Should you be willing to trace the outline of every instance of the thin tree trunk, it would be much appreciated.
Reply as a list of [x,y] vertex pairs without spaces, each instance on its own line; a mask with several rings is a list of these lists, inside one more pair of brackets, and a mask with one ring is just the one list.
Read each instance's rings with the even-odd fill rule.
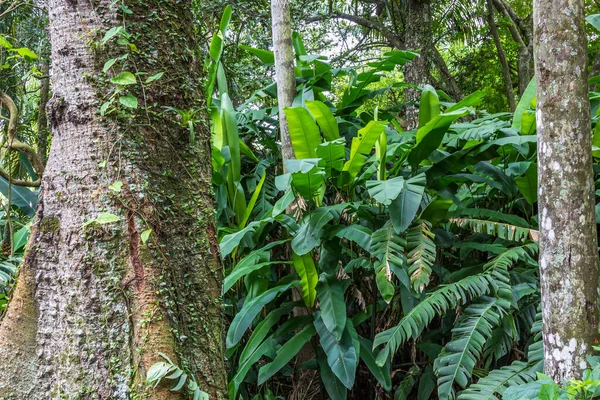
[[38,145],[37,149],[38,157],[44,163],[46,163],[48,151],[48,123],[47,119],[46,108],[49,98],[49,92],[50,88],[49,81],[49,61],[46,57],[42,64],[42,75],[40,87],[40,95],[38,117],[38,131],[37,138]]
[[488,23],[490,28],[490,32],[494,40],[498,55],[502,68],[503,77],[509,109],[514,112],[516,105],[511,76],[510,75],[510,68],[505,55],[495,21],[494,14],[494,7],[491,0],[487,0],[488,14]]
[[581,372],[586,366],[586,355],[591,355],[594,338],[598,336],[598,287],[599,267],[594,205],[595,201],[592,167],[590,114],[587,85],[587,52],[583,0],[534,0],[534,15],[535,71],[537,86],[537,112],[540,228],[540,269],[542,297],[545,372],[557,382],[569,378],[581,378]]
[[289,0],[271,0],[272,25],[273,47],[274,51],[279,113],[279,125],[283,160],[285,170],[285,160],[291,159],[295,159],[293,148],[291,142],[287,120],[284,112],[284,108],[291,107],[296,94],[296,84],[294,66],[294,51],[292,41],[291,21],[289,4]]
[[[163,399],[182,398],[165,384],[154,390],[145,386],[146,371],[160,359],[158,351],[167,354],[214,399],[226,398],[226,378],[222,343],[223,321],[220,303],[221,266],[216,242],[210,186],[211,169],[208,131],[201,132],[201,148],[189,148],[189,134],[161,113],[166,105],[189,110],[202,95],[198,94],[191,3],[183,2],[130,0],[122,2],[133,14],[121,14],[121,7],[111,6],[112,0],[96,1],[48,0],[52,58],[53,97],[47,109],[53,140],[42,184],[42,196],[12,302],[0,327],[0,395],[20,400],[93,398],[122,400],[133,398]],[[116,67],[105,76],[100,72],[106,60],[129,49],[111,42],[103,47],[100,42],[107,29],[124,24],[140,53],[130,53],[126,69],[151,75],[166,72],[161,83],[127,85],[127,91],[138,98],[141,106],[131,114],[121,106],[107,117],[100,117],[98,111],[116,87],[108,82],[122,67]],[[83,225],[104,212],[119,216],[118,222]],[[153,229],[149,240],[144,244],[140,232]],[[107,187],[118,180],[123,184],[117,193]]]
[[[408,9],[405,30],[405,42],[408,49],[419,50],[421,55],[405,66],[405,81],[410,84],[419,85],[429,83],[429,79],[431,67],[431,13],[429,0],[408,0],[407,5]],[[406,111],[406,120],[408,129],[415,129],[418,125],[418,107],[414,106],[409,106]],[[413,88],[409,88],[405,91],[406,101],[418,101],[420,97],[420,90]]]

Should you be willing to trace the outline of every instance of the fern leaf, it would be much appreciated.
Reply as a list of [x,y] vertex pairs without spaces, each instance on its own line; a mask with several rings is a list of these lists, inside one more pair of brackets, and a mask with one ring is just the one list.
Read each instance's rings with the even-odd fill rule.
[[404,249],[406,245],[406,241],[396,234],[391,223],[388,222],[384,227],[373,233],[371,244],[371,253],[372,257],[376,258],[375,266],[376,282],[379,290],[386,302],[390,302],[394,293],[394,286],[391,281],[394,270],[401,270],[405,264]]
[[454,383],[458,383],[463,388],[467,387],[475,365],[480,356],[487,341],[491,338],[493,328],[499,325],[505,309],[509,308],[511,304],[504,300],[495,298],[483,297],[480,302],[472,304],[464,310],[464,313],[457,325],[452,331],[452,340],[445,346],[444,350],[436,360],[434,365],[438,378],[438,396],[440,400],[455,399]]
[[534,241],[537,242],[539,238],[539,231],[505,223],[478,219],[466,218],[455,218],[450,220],[450,222],[458,226],[466,229],[470,229],[476,233],[482,233],[498,237],[505,240],[520,242]]
[[432,271],[432,267],[435,262],[436,256],[436,247],[433,241],[435,236],[431,231],[431,224],[427,221],[418,221],[417,225],[407,231],[408,262],[409,268],[408,272],[411,284],[416,292],[419,293],[423,291],[425,287],[429,284]]

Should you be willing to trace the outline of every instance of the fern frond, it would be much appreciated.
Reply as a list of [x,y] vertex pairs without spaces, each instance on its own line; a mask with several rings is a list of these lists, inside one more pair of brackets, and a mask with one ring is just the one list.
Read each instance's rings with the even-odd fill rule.
[[468,218],[454,218],[449,220],[450,222],[462,228],[469,229],[476,233],[482,233],[498,237],[505,240],[520,242],[532,241],[537,242],[539,238],[539,231],[514,225],[500,222]]
[[489,294],[493,288],[497,286],[495,274],[496,270],[490,270],[483,273],[467,277],[457,282],[442,286],[407,313],[397,326],[380,333],[375,337],[374,347],[385,344],[384,348],[379,352],[377,359],[377,365],[383,365],[387,359],[393,355],[403,343],[411,337],[416,339],[436,315],[441,315],[451,308],[464,304],[470,299]]
[[452,331],[452,339],[446,346],[435,362],[434,367],[438,376],[438,396],[440,400],[455,399],[454,383],[458,383],[463,388],[467,387],[474,367],[482,353],[486,342],[491,338],[493,328],[499,325],[504,311],[510,307],[510,303],[503,299],[483,297],[480,302],[472,304],[466,308],[457,325]]
[[373,233],[371,241],[371,256],[376,259],[374,264],[377,286],[384,299],[389,303],[394,292],[394,286],[391,282],[392,278],[392,272],[401,270],[406,262],[404,254],[404,249],[406,245],[406,241],[395,233],[392,223],[388,222],[380,229]]
[[432,267],[435,262],[436,256],[436,246],[433,241],[435,235],[431,230],[431,224],[427,221],[421,220],[418,224],[407,231],[408,264],[409,268],[408,272],[411,284],[416,292],[419,293],[423,291],[425,287],[429,284],[432,271]]

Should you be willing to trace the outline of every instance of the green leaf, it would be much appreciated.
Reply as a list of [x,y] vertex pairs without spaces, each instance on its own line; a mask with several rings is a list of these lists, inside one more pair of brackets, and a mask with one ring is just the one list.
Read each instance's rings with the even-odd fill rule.
[[324,168],[326,177],[332,177],[334,173],[333,171],[341,171],[343,167],[346,153],[345,152],[345,140],[341,138],[333,141],[329,141],[319,145],[316,150],[317,156],[320,160],[318,165],[323,168]]
[[301,256],[293,252],[292,258],[295,271],[297,272],[301,279],[302,295],[304,302],[307,307],[312,307],[314,304],[316,296],[316,288],[318,281],[318,276],[314,262],[311,254],[309,253]]
[[418,129],[424,126],[436,116],[440,114],[440,105],[439,98],[435,89],[430,85],[425,85],[422,92],[420,100],[419,113],[419,120]]
[[530,105],[536,96],[536,83],[534,77],[529,83],[527,87],[523,93],[521,98],[515,110],[513,119],[512,124],[512,128],[518,131],[521,131],[523,115],[525,111],[530,109]]
[[385,129],[385,122],[379,121],[370,121],[367,126],[359,130],[357,137],[353,138],[352,141],[350,155],[350,159],[344,164],[343,171],[348,172],[344,182],[346,184],[352,182],[366,161],[366,155],[370,154],[375,144]]
[[318,208],[307,216],[305,216],[297,232],[292,240],[291,246],[295,253],[299,255],[304,255],[308,253],[320,244],[320,239],[324,233],[323,228],[334,218],[333,214],[326,209],[322,208]]
[[103,73],[105,73],[114,65],[117,60],[117,58],[112,58],[114,59],[110,59],[104,64],[103,69]]
[[111,213],[101,213],[95,218],[95,222],[99,224],[105,224],[112,223],[120,221],[120,217]]
[[336,119],[327,105],[320,101],[305,101],[306,106],[323,132],[324,137],[328,141],[333,141],[340,138],[338,126]]
[[372,350],[373,346],[370,340],[360,337],[359,336],[360,346],[360,358],[364,361],[367,366],[369,370],[377,380],[383,388],[387,392],[391,391],[392,387],[389,362],[385,365],[381,367],[376,364],[375,358],[377,353],[373,354]]
[[241,339],[246,330],[250,327],[254,319],[266,304],[270,303],[274,299],[281,293],[287,290],[291,287],[297,285],[297,281],[295,281],[285,285],[281,285],[270,289],[253,298],[245,304],[241,310],[236,314],[228,330],[226,338],[226,345],[228,349],[236,345]]
[[10,50],[16,51],[21,57],[28,61],[32,61],[37,59],[38,57],[34,52],[27,48],[18,48]]
[[453,122],[460,118],[469,114],[470,110],[468,107],[437,115],[423,127],[418,129],[416,136],[416,146],[412,148],[411,152],[409,153],[408,160],[414,168],[422,161],[428,157],[435,150],[440,146],[446,133]]
[[1,35],[0,36],[0,46],[1,46],[7,49],[12,49],[13,47],[11,43],[6,40],[5,36]]
[[357,353],[350,334],[347,328],[344,331],[340,341],[336,340],[335,336],[328,331],[324,323],[320,312],[316,312],[315,315],[314,325],[319,335],[319,339],[324,351],[327,356],[327,360],[328,364],[335,375],[342,383],[346,388],[351,389],[354,383],[355,376],[357,365]]
[[156,74],[149,77],[145,80],[145,83],[150,83],[157,80],[161,79],[164,74],[164,72],[160,72]]
[[344,293],[348,286],[349,281],[340,281],[334,276],[322,274],[319,278],[316,288],[317,296],[319,300],[322,320],[327,330],[333,334],[336,340],[341,340],[346,324],[347,315],[346,306],[344,299]]
[[386,302],[389,303],[392,299],[395,290],[392,282],[392,273],[396,273],[404,282],[405,286],[409,285],[408,278],[403,268],[406,263],[404,254],[403,254],[406,244],[405,240],[395,234],[392,224],[388,223],[372,234],[372,241],[371,254],[376,260],[374,264],[376,277],[376,283],[379,291]]
[[265,365],[260,368],[258,376],[258,384],[260,385],[275,374],[289,362],[304,346],[315,334],[315,328],[311,325],[307,325],[279,349],[275,358],[272,362]]
[[538,198],[537,189],[538,185],[537,164],[535,163],[531,163],[524,175],[516,178],[515,181],[521,193],[524,197],[527,202],[532,205],[536,202]]
[[595,29],[600,31],[600,14],[593,14],[586,17],[585,18],[588,23],[590,23]]
[[120,85],[127,85],[136,84],[137,82],[136,78],[135,77],[132,73],[127,71],[123,71],[113,78],[111,80],[112,83]]
[[284,109],[289,129],[290,137],[296,159],[300,160],[308,158],[317,158],[316,148],[321,142],[321,138],[319,129],[307,110],[302,107],[289,107]]
[[260,194],[264,183],[266,178],[266,170],[263,174],[256,187],[249,202],[242,220],[240,224],[240,228],[243,228],[249,220],[255,205]]
[[142,243],[145,244],[148,240],[152,232],[152,229],[147,229],[143,231],[140,236]]
[[366,183],[366,187],[368,191],[369,195],[379,202],[385,205],[390,205],[392,201],[396,199],[403,190],[404,182],[404,177],[397,177],[388,180],[368,181]]
[[389,210],[390,218],[397,233],[402,233],[410,226],[416,215],[423,197],[426,184],[426,178],[424,174],[420,174],[407,180],[402,183],[402,190],[399,196],[390,203]]
[[106,32],[102,40],[103,45],[111,39],[118,35],[123,37],[127,37],[128,35],[126,31],[123,27],[119,26],[110,29]]
[[322,350],[319,347],[317,350],[317,360],[321,376],[322,383],[325,388],[327,393],[332,400],[347,400],[347,389],[337,377],[333,372],[327,361],[326,357]]
[[125,96],[120,96],[119,98],[119,102],[126,107],[130,108],[135,109],[138,107],[138,101],[136,97],[131,95],[127,95]]
[[408,272],[411,284],[415,292],[419,293],[423,292],[424,288],[429,284],[433,266],[436,259],[436,247],[433,241],[435,236],[431,231],[431,224],[427,221],[423,220],[407,231],[408,264]]
[[275,63],[274,53],[271,51],[255,48],[241,44],[238,47],[249,52],[257,57],[265,66],[269,66]]
[[30,217],[34,217],[38,202],[38,193],[31,190],[29,188],[12,185],[4,178],[0,176],[0,193],[7,198],[9,197],[9,186],[10,188],[10,192],[11,204],[12,204],[20,208],[24,213]]

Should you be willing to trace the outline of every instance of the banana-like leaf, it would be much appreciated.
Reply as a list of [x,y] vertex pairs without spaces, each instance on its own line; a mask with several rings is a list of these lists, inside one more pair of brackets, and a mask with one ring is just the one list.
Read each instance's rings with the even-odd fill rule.
[[536,82],[534,77],[529,83],[522,96],[515,110],[513,119],[512,124],[512,128],[518,131],[521,131],[523,115],[526,110],[529,110],[532,102],[536,96]]
[[226,340],[227,349],[236,345],[240,340],[245,332],[250,326],[256,316],[261,311],[263,307],[277,297],[281,293],[287,290],[291,287],[297,285],[298,281],[295,281],[290,283],[272,288],[253,298],[245,304],[241,310],[237,313],[232,322],[227,333]]
[[470,108],[463,108],[441,114],[436,116],[424,126],[417,131],[416,138],[416,146],[412,148],[411,152],[409,153],[408,160],[413,167],[418,166],[420,162],[429,157],[432,152],[438,148],[442,141],[451,124],[458,119],[470,113]]
[[255,48],[241,44],[240,43],[239,48],[247,51],[256,56],[265,66],[269,66],[275,64],[275,59],[274,54],[272,51],[261,49]]
[[370,121],[367,126],[359,130],[357,137],[352,139],[350,158],[344,165],[343,170],[346,174],[343,180],[344,185],[352,182],[358,174],[366,161],[366,155],[370,154],[375,144],[380,137],[385,128],[385,123],[381,121]]
[[379,202],[385,205],[390,205],[392,201],[398,197],[404,188],[404,178],[400,176],[387,180],[375,180],[367,181],[366,185],[369,195]]
[[303,329],[293,337],[278,350],[275,358],[272,362],[265,365],[260,368],[258,376],[258,384],[260,385],[275,374],[289,362],[304,346],[315,334],[315,328],[311,325],[306,325],[304,329]]
[[515,181],[521,193],[527,202],[532,205],[537,202],[538,196],[537,189],[538,185],[537,164],[532,162],[529,167],[526,171],[524,175],[516,178]]
[[379,180],[386,180],[386,176],[387,170],[386,171],[387,151],[387,135],[385,131],[381,133],[379,140],[376,143],[376,151],[375,155],[378,162],[377,171],[377,176]]
[[295,253],[299,255],[305,255],[311,251],[320,244],[320,240],[324,233],[324,227],[335,217],[329,210],[322,208],[318,208],[313,212],[306,216],[300,224],[298,231],[292,240],[291,246]]
[[313,258],[311,253],[305,254],[301,256],[293,252],[292,257],[294,268],[300,277],[301,279],[302,294],[304,302],[307,307],[313,307],[317,293],[316,288],[318,281],[318,275]]
[[440,103],[439,98],[435,89],[430,85],[425,85],[422,92],[420,100],[419,113],[419,120],[418,129],[424,126],[436,116],[440,114]]
[[477,233],[483,233],[501,238],[507,240],[520,242],[533,241],[538,241],[539,237],[539,231],[509,224],[478,219],[464,218],[453,218],[449,222],[461,227],[470,229]]
[[389,210],[390,218],[397,233],[402,233],[411,225],[417,213],[422,200],[426,184],[426,178],[424,174],[420,174],[402,182],[402,189],[400,195],[390,203]]
[[38,202],[38,191],[33,191],[28,188],[8,184],[10,183],[4,178],[0,176],[0,192],[4,197],[8,198],[9,194],[9,186],[10,188],[10,192],[11,204],[20,208],[24,213],[30,217],[34,217]]
[[333,114],[327,105],[320,101],[316,100],[314,101],[306,101],[305,104],[321,129],[326,140],[329,141],[333,141],[340,138],[339,130],[337,122]]
[[360,346],[360,358],[364,361],[368,368],[383,388],[387,392],[391,391],[392,387],[389,364],[389,360],[385,365],[381,367],[378,366],[375,361],[376,353],[374,355],[372,350],[373,346],[369,340],[359,336]]
[[321,144],[321,137],[319,132],[319,128],[307,110],[302,107],[289,107],[284,109],[285,114],[288,122],[290,136],[294,152],[296,159],[300,160],[308,158],[317,158],[316,148]]
[[347,315],[346,306],[344,299],[344,293],[350,282],[350,280],[340,281],[334,276],[322,274],[316,287],[323,322],[328,331],[332,333],[337,341],[341,340],[346,324]]
[[324,169],[326,178],[333,177],[334,171],[341,171],[343,167],[345,158],[345,140],[341,138],[333,141],[329,141],[319,145],[316,150],[317,156],[320,160],[318,165]]
[[[373,233],[372,238],[371,255],[376,259],[375,264],[376,284],[384,300],[389,304],[394,294],[394,287],[392,280],[394,269],[401,270],[405,264],[404,249],[406,244],[405,240],[395,234],[392,225],[388,223],[384,227]],[[403,283],[408,284],[408,282]]]
[[347,328],[344,331],[341,340],[336,340],[335,336],[327,329],[322,319],[320,312],[316,312],[315,315],[314,325],[319,335],[319,339],[324,351],[327,356],[327,360],[328,364],[335,375],[349,390],[353,387],[358,359],[351,335]]
[[327,361],[327,358],[321,349],[317,349],[317,360],[319,367],[322,382],[331,400],[347,400],[347,389],[342,383],[335,375],[331,369]]

